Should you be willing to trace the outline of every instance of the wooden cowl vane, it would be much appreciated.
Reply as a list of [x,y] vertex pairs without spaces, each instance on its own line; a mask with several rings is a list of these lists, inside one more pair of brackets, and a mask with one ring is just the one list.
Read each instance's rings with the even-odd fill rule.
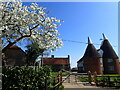
[[119,59],[113,48],[105,35],[104,33],[103,35],[103,41],[101,46],[100,49],[103,50],[103,57],[102,55],[103,60],[104,72],[104,74],[117,73],[117,74],[120,73],[120,69],[119,60],[117,59]]
[[95,71],[99,74],[102,74],[101,65],[100,61],[101,57],[99,53],[98,53],[96,49],[92,43],[91,39],[90,38],[89,36],[88,39],[88,45],[84,54],[83,59],[82,57],[84,64],[84,68],[86,72],[91,71],[93,74]]

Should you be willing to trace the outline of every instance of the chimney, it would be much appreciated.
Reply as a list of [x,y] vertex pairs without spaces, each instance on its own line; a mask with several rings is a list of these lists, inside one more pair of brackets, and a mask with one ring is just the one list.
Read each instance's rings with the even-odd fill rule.
[[54,58],[54,55],[51,55],[51,58]]
[[68,55],[68,58],[67,63],[70,63],[70,55]]
[[68,60],[70,57],[70,55],[68,55]]

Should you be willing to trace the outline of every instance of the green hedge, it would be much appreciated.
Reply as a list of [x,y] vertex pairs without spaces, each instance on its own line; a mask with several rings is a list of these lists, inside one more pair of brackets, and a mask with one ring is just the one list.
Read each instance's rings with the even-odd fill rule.
[[30,67],[26,67],[22,66],[23,67],[3,67],[2,72],[2,86],[3,90],[6,90],[15,88],[21,90],[27,90],[31,89],[36,90],[41,90],[45,88],[45,79],[49,79],[50,78],[51,68],[47,66],[42,67],[37,69],[36,70]]

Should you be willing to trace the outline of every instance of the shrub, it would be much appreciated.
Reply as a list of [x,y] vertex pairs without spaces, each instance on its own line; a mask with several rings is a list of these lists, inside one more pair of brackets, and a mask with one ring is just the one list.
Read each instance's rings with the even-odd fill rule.
[[45,79],[48,79],[50,76],[51,68],[47,66],[42,67],[37,69],[36,70],[31,67],[27,67],[21,66],[22,67],[15,66],[17,67],[3,67],[2,72],[2,84],[3,90],[13,89],[14,88],[22,90],[25,89],[25,90],[32,89],[38,90],[41,89],[45,88]]

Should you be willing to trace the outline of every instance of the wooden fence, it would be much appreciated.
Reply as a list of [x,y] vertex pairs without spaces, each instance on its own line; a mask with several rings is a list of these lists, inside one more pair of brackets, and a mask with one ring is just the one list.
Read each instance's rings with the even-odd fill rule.
[[51,87],[51,89],[55,89],[58,85],[58,88],[60,84],[61,86],[63,81],[62,80],[62,74],[61,70],[58,74],[58,77],[54,77],[53,79],[47,79],[49,80],[45,79],[45,90],[48,90],[50,88],[48,86],[51,81],[53,81],[53,85],[55,86]]
[[95,71],[93,74],[90,72],[86,73],[88,74],[84,73],[72,73],[69,75],[75,75],[75,82],[77,82],[77,78],[80,77],[82,78],[82,81],[87,82],[88,82],[92,85],[100,86],[107,87],[113,87],[120,88],[120,75],[114,75],[116,76],[112,75],[97,75],[97,74]]
[[[88,77],[88,82],[91,84],[98,85],[96,86],[110,87],[116,87],[120,88],[120,75],[116,76],[118,75],[113,76],[115,75],[111,76],[112,75],[97,75],[97,74],[95,71],[93,74],[90,72],[86,73],[68,73],[68,75],[63,81],[62,79],[62,75],[61,77],[61,81],[59,82],[57,83],[56,84],[53,88],[60,84],[60,82],[62,82],[61,83],[67,79],[68,79],[68,82],[70,82],[70,75],[75,75],[75,82],[77,82],[77,78],[79,78],[76,76],[80,76],[84,78],[84,77]],[[55,78],[54,79],[54,80],[58,78],[57,77]]]
[[89,72],[88,73],[88,79],[90,84],[92,84],[94,82],[97,86],[101,86],[114,87],[119,87],[120,89],[120,76],[116,76],[104,75],[97,75],[96,71],[93,75]]
[[[57,86],[59,89],[60,84],[61,86],[63,82],[67,79],[68,79],[69,84],[70,82],[70,77],[69,79],[70,75],[69,73],[63,74],[62,75],[62,71],[58,72],[58,77],[54,77],[53,79],[47,79],[49,80],[45,79],[45,90],[51,89],[55,89],[56,90]],[[48,86],[51,81],[53,81],[53,84],[54,86],[50,88]],[[63,80],[63,76],[67,76],[64,78]]]

